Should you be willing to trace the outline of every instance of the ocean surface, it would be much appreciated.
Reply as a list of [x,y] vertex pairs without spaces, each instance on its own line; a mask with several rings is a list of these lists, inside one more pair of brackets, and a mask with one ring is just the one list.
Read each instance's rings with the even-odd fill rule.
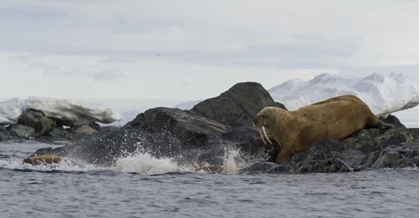
[[214,174],[203,172],[197,172],[177,166],[168,159],[162,160],[155,159],[146,154],[141,154],[119,160],[115,167],[101,168],[90,165],[76,166],[69,161],[63,161],[59,164],[32,166],[22,163],[23,158],[41,147],[56,147],[58,146],[32,142],[2,142],[0,146],[0,218],[41,217],[172,217],[330,217],[419,217],[419,168],[393,169],[385,169],[351,173],[287,175],[281,174],[261,174],[243,175],[235,173],[238,169],[234,162],[226,162],[231,170],[223,174]]

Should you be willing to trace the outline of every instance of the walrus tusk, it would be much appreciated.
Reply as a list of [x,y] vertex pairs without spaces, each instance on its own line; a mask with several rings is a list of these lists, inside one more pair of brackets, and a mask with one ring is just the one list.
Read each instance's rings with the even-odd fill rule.
[[265,130],[265,128],[266,127],[262,126],[262,130],[264,135],[269,143],[272,144],[273,144],[269,139]]
[[265,145],[267,145],[266,141],[264,139],[263,134],[261,128],[257,128],[259,129],[259,133],[261,138]]

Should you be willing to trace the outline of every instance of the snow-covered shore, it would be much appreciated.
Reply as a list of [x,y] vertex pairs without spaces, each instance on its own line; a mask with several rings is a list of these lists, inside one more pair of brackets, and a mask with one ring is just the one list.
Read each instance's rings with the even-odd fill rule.
[[27,110],[32,110],[41,111],[44,115],[48,117],[72,122],[76,125],[81,125],[88,124],[92,122],[111,123],[121,120],[121,115],[109,108],[104,107],[100,105],[89,105],[71,101],[70,100],[50,98],[40,97],[31,97],[25,100],[18,98],[14,98],[6,101],[0,102],[0,125],[7,125],[16,124],[21,114]]
[[[290,110],[294,110],[306,105],[340,95],[349,94],[356,95],[366,102],[375,114],[379,116],[384,116],[392,113],[401,116],[403,123],[407,123],[407,127],[418,127],[418,109],[409,109],[418,106],[419,102],[419,79],[410,77],[409,75],[392,73],[386,76],[374,74],[362,78],[329,74],[322,74],[317,76],[311,80],[305,81],[298,79],[289,80],[268,90],[275,101],[283,103]],[[25,100],[16,98],[0,102],[0,125],[6,125],[15,124],[22,112],[28,109],[32,109],[42,111],[48,116],[55,117],[59,119],[71,119],[77,123],[90,122],[98,122],[117,126],[121,126],[130,121],[138,114],[149,108],[161,106],[172,107],[175,101],[163,100],[143,100],[139,99],[111,101],[107,101],[95,100],[94,102],[109,106],[110,107],[104,107],[100,105],[92,105],[83,100],[83,102],[59,99],[31,97]],[[175,105],[174,108],[186,109],[190,109],[202,100],[196,100]],[[118,108],[119,113],[109,108]],[[79,117],[84,117],[82,121]]]
[[[372,74],[363,78],[324,73],[308,81],[297,79],[290,80],[283,83],[268,90],[268,91],[275,101],[282,103],[290,110],[295,110],[301,107],[336,96],[351,94],[359,97],[369,106],[374,114],[378,116],[385,116],[389,114],[418,106],[419,102],[419,78],[414,78],[408,75],[400,73],[392,73],[388,75]],[[173,106],[182,109],[190,109],[202,100],[190,101]]]

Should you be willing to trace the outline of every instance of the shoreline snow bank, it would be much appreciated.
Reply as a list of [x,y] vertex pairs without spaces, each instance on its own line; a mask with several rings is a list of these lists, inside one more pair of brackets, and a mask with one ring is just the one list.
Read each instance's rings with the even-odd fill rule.
[[274,87],[268,90],[274,100],[282,103],[290,110],[295,110],[303,106],[328,99],[332,97],[349,94],[357,96],[363,100],[370,108],[375,115],[380,116],[386,116],[392,113],[414,107],[419,104],[419,82],[418,78],[413,78],[407,75],[392,73],[386,76],[377,74],[373,74],[363,78],[336,75],[332,74],[322,74],[315,77],[311,80],[305,81],[297,79],[288,81],[280,85]]
[[31,109],[43,112],[46,117],[70,121],[77,125],[84,125],[92,122],[111,123],[121,120],[121,115],[109,108],[104,107],[100,105],[89,105],[62,99],[58,99],[43,97],[31,97],[23,101],[22,99],[16,98],[0,102],[0,125],[9,125],[16,124],[19,118],[24,111]]
[[[285,82],[268,90],[273,99],[277,102],[283,103],[288,110],[295,110],[301,107],[333,97],[344,95],[355,95],[362,99],[371,109],[374,114],[378,116],[386,116],[392,113],[415,107],[419,105],[419,78],[400,73],[392,73],[388,75],[372,74],[363,78],[324,73],[315,77],[312,80],[306,81],[299,79],[293,79]],[[174,107],[185,110],[190,109],[203,100],[191,101],[175,105]]]

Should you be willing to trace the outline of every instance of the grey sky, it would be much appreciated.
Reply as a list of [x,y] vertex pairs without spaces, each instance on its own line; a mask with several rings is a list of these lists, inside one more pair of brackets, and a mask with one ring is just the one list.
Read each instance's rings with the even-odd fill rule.
[[215,96],[238,82],[249,81],[259,82],[268,89],[292,78],[310,79],[323,72],[364,75],[374,73],[385,73],[397,72],[418,74],[419,65],[419,1],[396,1],[387,0],[373,1],[321,1],[317,0],[295,1],[101,1],[3,1],[0,5],[0,75],[2,79],[0,98],[9,98],[17,96],[43,96],[63,98],[135,98],[191,100]]

